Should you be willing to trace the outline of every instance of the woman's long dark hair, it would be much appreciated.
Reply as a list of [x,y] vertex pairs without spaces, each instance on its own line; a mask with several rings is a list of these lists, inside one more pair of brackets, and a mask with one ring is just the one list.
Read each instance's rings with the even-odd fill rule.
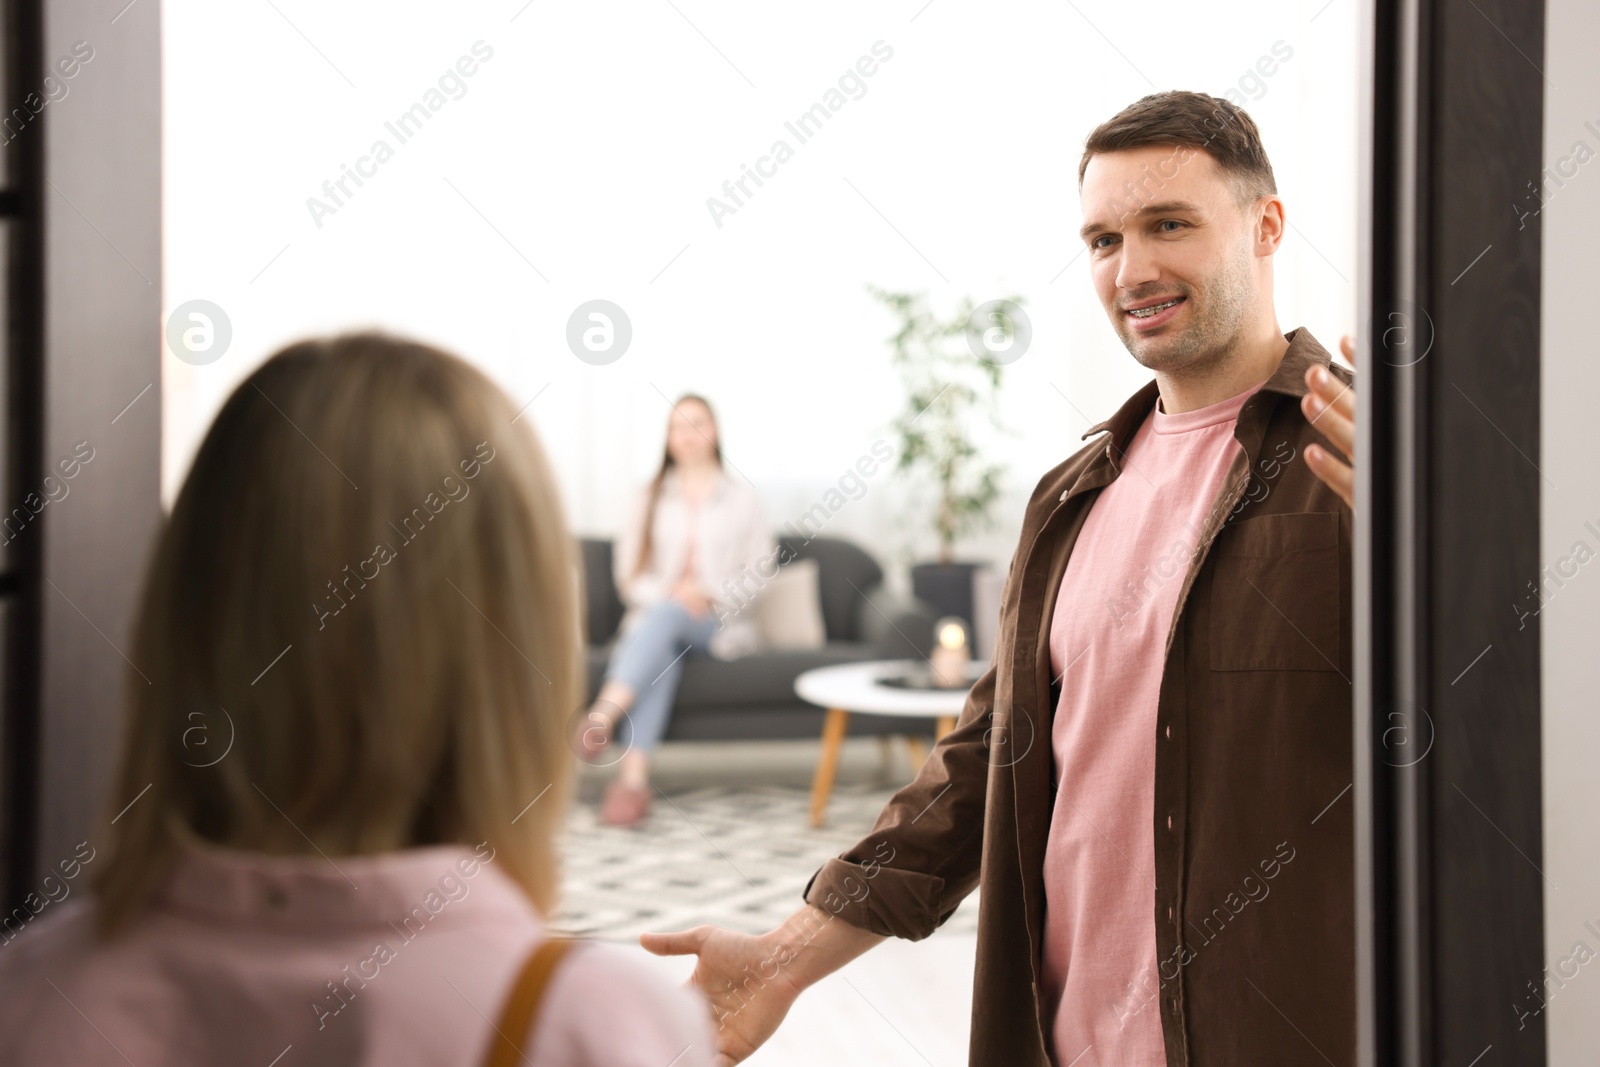
[[[640,552],[630,577],[637,577],[647,567],[653,548],[653,522],[663,481],[669,469],[676,465],[669,448],[664,445],[662,461],[651,483],[649,501],[644,514]],[[690,393],[681,395],[673,405],[674,415],[681,404],[691,401],[697,402],[704,406],[715,430],[714,456],[719,468],[722,464],[720,425],[714,411],[708,401],[702,396]]]

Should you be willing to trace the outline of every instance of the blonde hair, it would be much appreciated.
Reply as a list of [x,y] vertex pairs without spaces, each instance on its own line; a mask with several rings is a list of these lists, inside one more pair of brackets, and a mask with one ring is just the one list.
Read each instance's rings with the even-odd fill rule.
[[544,449],[502,391],[468,363],[429,346],[372,332],[294,343],[270,359],[231,395],[208,433],[156,545],[136,618],[126,724],[118,782],[107,810],[150,788],[106,830],[111,856],[94,878],[100,930],[114,935],[145,906],[185,845],[206,844],[271,853],[369,854],[439,843],[491,843],[495,862],[548,918],[559,903],[558,839],[573,769],[565,722],[581,700],[580,599],[576,555]]

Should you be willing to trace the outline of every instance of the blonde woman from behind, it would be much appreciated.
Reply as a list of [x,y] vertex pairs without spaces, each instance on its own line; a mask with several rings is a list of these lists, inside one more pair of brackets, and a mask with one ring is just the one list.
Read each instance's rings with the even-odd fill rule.
[[457,358],[423,345],[370,332],[294,344],[269,360],[232,394],[209,431],[155,547],[136,621],[120,771],[92,845],[93,899],[72,899],[28,924],[0,950],[0,1064],[375,1064],[706,1065],[713,1062],[711,1020],[703,997],[659,975],[621,946],[553,938],[560,881],[557,843],[573,772],[565,722],[580,700],[576,558],[549,467],[529,423],[485,376]]

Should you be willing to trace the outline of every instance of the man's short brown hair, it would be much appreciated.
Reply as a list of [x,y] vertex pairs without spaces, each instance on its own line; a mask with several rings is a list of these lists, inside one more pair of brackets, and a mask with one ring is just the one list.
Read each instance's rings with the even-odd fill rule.
[[1079,170],[1080,191],[1088,163],[1094,155],[1158,145],[1172,145],[1204,150],[1213,157],[1221,171],[1234,179],[1241,203],[1276,192],[1272,168],[1256,125],[1246,112],[1228,100],[1189,91],[1168,91],[1145,96],[1098,126],[1088,137]]

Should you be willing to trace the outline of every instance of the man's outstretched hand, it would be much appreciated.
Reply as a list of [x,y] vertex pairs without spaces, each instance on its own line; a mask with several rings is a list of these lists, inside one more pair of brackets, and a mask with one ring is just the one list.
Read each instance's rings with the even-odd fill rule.
[[640,944],[657,955],[696,954],[697,962],[689,983],[699,988],[709,1001],[717,1028],[717,1067],[729,1067],[744,1060],[772,1035],[801,991],[782,967],[776,967],[767,939],[708,925],[700,925],[680,932],[640,934]]
[[[1354,507],[1354,480],[1355,395],[1352,387],[1346,385],[1323,367],[1317,366],[1308,370],[1306,380],[1310,391],[1302,398],[1302,409],[1309,421],[1343,453],[1343,459],[1315,443],[1306,448],[1306,459],[1313,472],[1342,498],[1349,506]],[[1352,336],[1346,335],[1341,339],[1340,351],[1353,367],[1355,362],[1355,346]]]
[[826,910],[807,904],[775,929],[759,937],[704,924],[681,932],[640,934],[640,944],[655,955],[697,955],[696,966],[687,984],[698,987],[708,1000],[717,1029],[717,1067],[730,1067],[745,1060],[772,1035],[802,991],[886,938],[837,919]]

